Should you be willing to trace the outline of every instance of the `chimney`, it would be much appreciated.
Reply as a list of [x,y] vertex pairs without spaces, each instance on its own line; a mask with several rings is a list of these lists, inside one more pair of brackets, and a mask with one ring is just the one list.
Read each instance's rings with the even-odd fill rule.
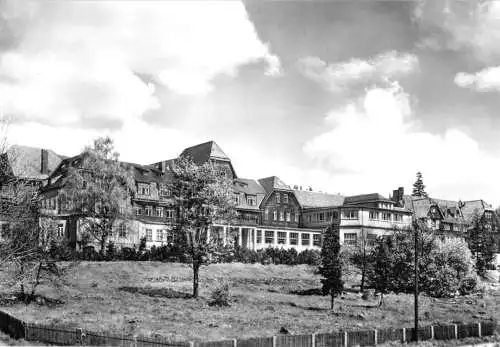
[[43,174],[47,174],[49,173],[48,168],[48,152],[46,149],[42,149],[41,152],[41,167],[40,172]]
[[160,166],[161,172],[164,173],[165,173],[166,169],[166,165],[165,161],[161,161]]

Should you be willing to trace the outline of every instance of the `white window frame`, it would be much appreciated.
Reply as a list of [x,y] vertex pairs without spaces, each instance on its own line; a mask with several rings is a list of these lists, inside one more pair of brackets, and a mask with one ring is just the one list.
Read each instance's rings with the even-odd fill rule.
[[164,214],[164,212],[163,214],[164,210],[163,207],[156,207],[156,216],[162,218],[163,218]]

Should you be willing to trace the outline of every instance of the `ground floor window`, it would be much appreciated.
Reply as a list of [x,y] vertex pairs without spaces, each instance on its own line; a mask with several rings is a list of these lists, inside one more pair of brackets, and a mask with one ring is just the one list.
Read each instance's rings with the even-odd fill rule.
[[278,232],[278,244],[286,244],[286,232]]
[[298,245],[298,233],[290,233],[290,245]]
[[125,223],[121,223],[119,226],[119,237],[122,237],[123,238],[127,236],[126,233],[126,227]]
[[256,230],[256,242],[257,244],[261,244],[262,242],[262,230]]
[[302,233],[301,236],[301,244],[305,246],[309,246],[310,244],[310,234],[308,233]]
[[357,234],[355,233],[345,233],[344,236],[344,243],[350,245],[356,245],[357,243]]
[[163,241],[163,234],[162,230],[157,230],[156,235],[156,240],[159,241]]
[[273,244],[274,242],[274,231],[265,230],[265,243],[268,244]]
[[321,235],[319,234],[313,234],[313,245],[319,247],[321,247]]
[[146,240],[149,242],[153,241],[152,240],[152,229],[146,229]]
[[57,229],[57,237],[63,237],[64,233],[64,224],[58,224]]

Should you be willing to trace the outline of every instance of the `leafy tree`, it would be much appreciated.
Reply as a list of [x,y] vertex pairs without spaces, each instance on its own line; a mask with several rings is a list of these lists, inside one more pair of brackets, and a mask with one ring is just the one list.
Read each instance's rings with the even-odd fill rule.
[[[210,233],[214,222],[225,223],[230,223],[236,215],[232,198],[232,180],[220,172],[218,165],[208,162],[202,165],[195,164],[190,158],[180,157],[172,165],[171,170],[173,174],[172,193],[177,203],[178,212],[176,228],[178,235],[178,240],[181,244],[184,254],[191,264],[193,271],[193,297],[198,297],[199,289],[199,271],[201,266],[210,263],[212,257],[218,256],[226,250],[222,237]],[[231,235],[226,235],[227,240],[231,240]]]
[[373,261],[371,254],[373,246],[368,242],[367,237],[367,231],[363,229],[361,231],[361,242],[354,246],[350,246],[351,263],[358,268],[361,272],[361,278],[360,289],[362,293],[365,288],[366,275],[369,268]]
[[374,260],[373,266],[368,268],[367,275],[367,281],[370,286],[380,293],[379,307],[384,304],[383,297],[385,293],[386,295],[391,287],[393,272],[393,263],[392,258],[393,246],[391,238],[379,237],[376,242],[375,246],[372,250],[371,258]]
[[[391,239],[392,245],[390,249],[391,269],[389,290],[396,292],[412,293],[414,289],[414,261],[415,257],[414,228],[418,227],[419,285],[419,290],[425,292],[432,297],[449,297],[454,295],[458,292],[470,292],[475,287],[473,259],[465,241],[459,238],[453,237],[438,238],[421,223],[415,223],[412,229],[395,231]],[[370,280],[372,286],[378,284]],[[374,274],[370,274],[369,278],[373,278]]]
[[423,197],[427,197],[428,195],[425,191],[425,185],[424,185],[422,176],[421,172],[417,172],[416,177],[416,181],[414,182],[413,187],[412,196]]
[[114,227],[118,221],[125,222],[128,218],[129,210],[128,205],[130,196],[135,190],[133,175],[125,166],[118,161],[119,155],[114,149],[113,141],[110,137],[96,138],[92,147],[85,148],[79,165],[70,167],[68,171],[67,181],[64,190],[65,198],[69,200],[75,211],[81,213],[82,230],[88,235],[99,243],[101,257],[105,251],[105,246],[109,237],[112,233]]
[[337,230],[330,226],[325,232],[321,253],[321,265],[319,268],[319,272],[323,278],[321,279],[322,285],[322,290],[324,295],[329,294],[331,299],[330,307],[333,311],[334,303],[334,298],[341,294],[343,290],[344,283],[342,279],[342,262],[340,258],[340,246],[338,232]]
[[472,217],[471,224],[468,234],[468,241],[469,247],[475,258],[476,262],[476,270],[478,275],[483,276],[486,274],[486,270],[492,265],[495,257],[496,249],[496,243],[494,238],[487,227],[488,223],[479,212],[475,211]]

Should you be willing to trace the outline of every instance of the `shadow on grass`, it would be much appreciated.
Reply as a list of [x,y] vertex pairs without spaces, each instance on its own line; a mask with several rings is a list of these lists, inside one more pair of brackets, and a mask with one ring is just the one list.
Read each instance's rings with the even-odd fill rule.
[[304,296],[323,296],[323,293],[321,288],[311,288],[313,289],[294,290],[290,291],[289,294]]
[[5,294],[0,294],[0,306],[9,306],[14,305],[20,303],[28,304],[33,303],[43,306],[53,307],[64,304],[64,301],[58,299],[42,296],[44,295],[34,294],[35,295],[17,293],[11,294],[7,294],[3,293]]
[[288,302],[288,306],[289,305],[293,307],[296,307],[304,310],[313,311],[329,311],[329,309],[327,308],[318,307],[310,306],[305,306],[297,305],[296,303],[292,302]]
[[[292,290],[287,293],[294,295],[305,296],[323,296],[322,288],[311,288],[309,289]],[[344,288],[343,293],[348,293],[346,292],[353,293],[357,293],[360,291],[353,288]]]
[[124,286],[126,287],[120,287],[119,290],[124,291],[131,293],[136,293],[153,297],[157,297],[175,299],[189,299],[193,297],[192,294],[177,291],[170,288],[159,288],[137,287],[130,287]]

